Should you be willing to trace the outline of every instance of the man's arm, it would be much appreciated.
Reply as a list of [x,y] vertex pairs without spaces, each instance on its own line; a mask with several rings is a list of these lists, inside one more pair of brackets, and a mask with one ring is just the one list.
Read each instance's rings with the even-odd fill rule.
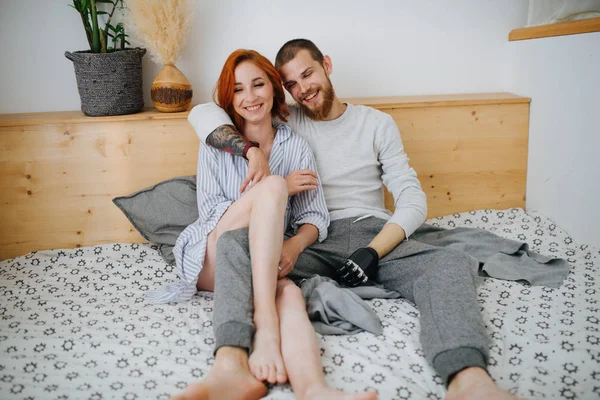
[[221,125],[208,135],[206,139],[206,144],[216,149],[224,151],[235,155],[245,157],[248,161],[248,174],[239,189],[241,194],[246,189],[261,181],[266,176],[270,175],[270,169],[267,158],[261,150],[257,147],[250,147],[248,142],[237,130],[234,125]]
[[243,192],[248,186],[251,181],[253,186],[271,173],[268,162],[263,152],[256,147],[249,147],[249,143],[243,135],[236,129],[231,120],[225,111],[214,103],[206,103],[194,107],[189,114],[188,119],[202,143],[212,147],[238,156],[242,156],[248,159],[248,174],[240,188],[240,192]]
[[246,147],[247,141],[237,130],[234,125],[221,125],[211,132],[206,138],[206,144],[216,149],[222,150],[235,155],[242,156],[244,148]]
[[[195,132],[203,144],[207,144],[207,137],[219,128],[225,125],[234,126],[232,120],[224,110],[216,104],[212,102],[208,103],[200,104],[192,108],[188,116],[188,121],[192,126]],[[233,128],[236,134],[241,137],[238,131]]]
[[366,283],[368,279],[374,275],[378,267],[379,260],[390,252],[401,242],[406,238],[405,230],[396,223],[387,223],[369,244],[367,247],[358,249],[341,265],[336,270],[342,281],[344,283],[350,286],[354,286]]
[[[405,152],[398,129],[393,119],[388,115],[384,115],[385,120],[381,129],[375,139],[376,149],[383,173],[382,178],[384,184],[393,196],[395,204],[395,210],[387,225],[397,225],[400,229],[392,228],[397,234],[402,230],[404,236],[400,241],[398,236],[393,235],[387,236],[388,240],[400,242],[411,235],[415,230],[425,222],[427,211],[427,200],[415,171],[409,164],[409,159]],[[380,237],[377,235],[374,241]],[[390,251],[395,247],[391,246]]]
[[382,125],[375,138],[375,146],[383,172],[382,177],[383,182],[395,199],[395,212],[388,222],[372,240],[367,247],[358,249],[342,264],[336,270],[342,281],[350,286],[354,286],[366,283],[368,278],[374,275],[377,269],[379,260],[390,252],[400,243],[417,229],[425,220],[427,212],[426,197],[417,178],[415,171],[408,165],[408,158],[404,150],[398,129],[392,118],[386,115],[382,121]]
[[395,223],[389,223],[384,225],[383,229],[379,233],[369,244],[368,246],[376,251],[380,259],[390,252],[407,237],[406,236],[404,229]]

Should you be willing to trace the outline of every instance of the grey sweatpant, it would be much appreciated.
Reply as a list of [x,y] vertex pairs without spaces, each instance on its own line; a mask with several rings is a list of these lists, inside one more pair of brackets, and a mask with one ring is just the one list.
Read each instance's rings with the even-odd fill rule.
[[[379,269],[373,280],[392,290],[399,292],[402,296],[416,305],[420,312],[421,342],[426,357],[445,382],[455,373],[469,366],[486,367],[488,356],[488,340],[476,296],[475,279],[471,272],[476,270],[476,260],[460,250],[435,247],[409,239],[404,241],[391,252],[380,260]],[[218,240],[215,282],[214,324],[217,349],[223,346],[234,346],[250,349],[254,332],[253,317],[253,296],[248,235],[247,228],[224,233]],[[386,221],[372,217],[353,222],[355,218],[331,221],[326,241],[314,244],[301,253],[294,268],[288,277],[296,281],[310,277],[316,274],[335,278],[333,267],[343,262],[354,250],[366,246],[381,230]]]

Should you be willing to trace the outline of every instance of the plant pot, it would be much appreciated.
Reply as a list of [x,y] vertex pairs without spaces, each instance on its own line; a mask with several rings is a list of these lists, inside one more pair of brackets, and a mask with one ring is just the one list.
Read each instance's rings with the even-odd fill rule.
[[193,91],[190,83],[183,73],[176,67],[171,64],[166,64],[157,75],[153,82],[151,90],[151,97],[154,104],[157,109],[162,112],[179,112],[187,110],[190,106],[193,95]]
[[147,49],[139,48],[134,48],[105,53],[93,53],[89,51],[65,52],[66,58],[73,61],[81,103],[81,111],[88,116],[101,116],[131,114],[142,110],[144,106],[142,72],[142,58]]

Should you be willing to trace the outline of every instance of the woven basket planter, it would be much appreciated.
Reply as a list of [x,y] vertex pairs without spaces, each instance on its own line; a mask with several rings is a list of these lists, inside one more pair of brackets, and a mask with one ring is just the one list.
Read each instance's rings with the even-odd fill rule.
[[135,48],[105,53],[93,53],[89,51],[65,52],[65,56],[73,62],[81,101],[81,111],[88,116],[101,116],[131,114],[142,110],[144,106],[143,92],[142,65],[141,60],[147,49]]

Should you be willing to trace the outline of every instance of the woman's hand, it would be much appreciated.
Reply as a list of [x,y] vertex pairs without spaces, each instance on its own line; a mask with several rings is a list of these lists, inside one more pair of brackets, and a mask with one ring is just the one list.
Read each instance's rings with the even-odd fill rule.
[[291,272],[294,267],[299,255],[303,250],[301,246],[292,238],[288,239],[289,240],[284,240],[282,250],[279,266],[279,270],[278,277],[282,278],[286,276]]
[[250,188],[255,185],[267,176],[271,175],[268,161],[264,153],[257,147],[252,147],[247,152],[246,156],[248,160],[248,172],[247,176],[240,187],[240,193],[243,193],[246,188]]
[[314,171],[307,169],[302,170],[296,170],[292,172],[285,178],[288,186],[288,196],[292,196],[300,192],[308,190],[312,190],[316,188],[318,184],[318,179],[317,175]]

